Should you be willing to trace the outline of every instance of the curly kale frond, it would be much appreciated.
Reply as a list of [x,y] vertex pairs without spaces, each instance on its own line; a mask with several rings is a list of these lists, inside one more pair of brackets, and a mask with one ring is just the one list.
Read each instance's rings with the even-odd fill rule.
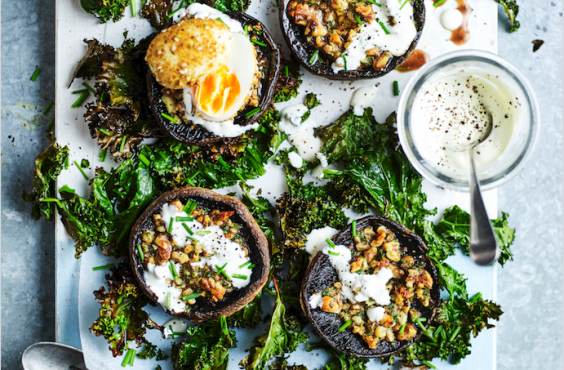
[[310,352],[316,350],[322,350],[328,353],[331,357],[330,362],[325,366],[330,370],[367,370],[368,359],[357,358],[344,353],[338,351],[333,348],[323,341],[318,343],[312,343],[307,346],[307,351]]
[[117,22],[123,17],[125,9],[130,3],[130,0],[81,0],[81,5],[84,10],[89,13],[94,15],[100,19],[100,23],[105,23],[109,21]]
[[273,103],[284,102],[296,97],[298,94],[298,90],[302,83],[302,75],[300,72],[300,66],[298,62],[293,59],[288,60],[282,57],[280,74],[276,84],[275,93],[273,99]]
[[27,202],[33,203],[31,216],[38,221],[43,213],[47,221],[51,220],[54,213],[54,202],[50,202],[55,199],[55,187],[57,178],[64,167],[69,155],[69,150],[67,146],[63,148],[53,141],[49,147],[48,147],[36,157],[34,165],[33,188],[30,193],[23,191],[23,199]]
[[307,366],[301,365],[288,365],[288,359],[285,357],[279,357],[269,365],[268,369],[271,370],[308,370]]
[[226,318],[222,316],[219,320],[208,322],[200,326],[195,326],[188,328],[189,340],[185,342],[177,342],[172,345],[171,356],[174,370],[226,370],[229,360],[229,349],[236,347],[236,339],[235,332],[228,329]]
[[144,347],[140,352],[136,354],[137,358],[144,359],[151,359],[156,358],[157,361],[160,361],[168,359],[168,356],[166,356],[163,350],[157,348],[157,346],[148,341],[145,341]]
[[151,320],[143,308],[149,301],[137,285],[132,272],[130,264],[126,261],[111,269],[111,274],[106,274],[106,280],[108,287],[108,291],[103,287],[93,293],[101,306],[99,318],[94,322],[90,329],[91,333],[105,338],[110,345],[110,349],[114,357],[122,355],[127,348],[127,342],[134,341],[139,348],[145,341],[144,335],[148,329],[155,329],[163,331],[161,327]]
[[265,370],[268,361],[276,357],[295,351],[300,343],[307,343],[310,335],[302,331],[307,323],[301,320],[290,312],[286,308],[277,292],[276,301],[270,324],[266,331],[262,336],[255,338],[253,345],[250,349],[248,354],[238,365],[245,370]]
[[503,6],[504,10],[508,17],[510,23],[510,27],[508,28],[508,32],[511,33],[517,31],[520,27],[520,22],[516,19],[519,12],[519,7],[517,4],[516,0],[494,0]]

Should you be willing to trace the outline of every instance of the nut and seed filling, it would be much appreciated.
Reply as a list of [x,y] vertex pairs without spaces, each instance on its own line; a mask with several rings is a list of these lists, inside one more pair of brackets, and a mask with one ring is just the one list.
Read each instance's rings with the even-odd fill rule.
[[[351,43],[353,36],[360,32],[362,25],[378,21],[372,4],[366,1],[350,0],[292,0],[289,4],[287,10],[290,17],[294,20],[295,24],[305,27],[304,34],[309,45],[325,54],[325,58],[334,61],[343,55]],[[386,68],[393,55],[390,51],[375,46],[366,51],[366,57],[361,63],[360,69],[371,67],[377,71]],[[390,18],[389,23],[394,24],[394,20]]]
[[[214,257],[209,247],[198,240],[201,237],[212,233],[206,230],[211,227],[219,227],[224,237],[235,243],[245,257],[248,258],[249,252],[245,244],[245,239],[240,235],[241,225],[231,221],[234,211],[221,211],[217,209],[207,209],[197,205],[190,212],[180,200],[174,200],[167,205],[177,207],[178,211],[189,212],[188,217],[175,217],[172,223],[183,224],[183,221],[197,222],[203,226],[203,230],[198,232],[192,232],[191,236],[187,236],[184,245],[177,243],[178,238],[171,233],[172,225],[167,226],[161,213],[153,213],[154,228],[143,230],[141,236],[142,242],[139,247],[143,253],[143,264],[146,271],[149,271],[148,265],[166,266],[170,264],[170,269],[175,271],[172,279],[168,278],[166,282],[169,286],[176,288],[181,291],[179,298],[186,303],[186,312],[190,311],[190,306],[196,303],[196,298],[203,297],[213,302],[220,301],[227,294],[237,289],[233,281],[235,275],[230,276],[221,269],[202,262],[204,259]],[[180,266],[179,270],[171,261],[176,262]],[[248,275],[250,276],[249,266],[245,266]],[[184,223],[183,228],[189,227]]]
[[[343,293],[343,284],[339,281],[321,292],[322,300],[320,307],[322,311],[338,314],[346,326],[345,330],[349,330],[361,336],[370,349],[376,349],[381,341],[393,342],[398,341],[407,341],[415,337],[417,321],[421,315],[419,311],[412,307],[414,300],[418,300],[424,307],[428,307],[430,303],[430,291],[433,286],[432,276],[426,271],[424,262],[417,261],[402,248],[395,234],[385,226],[379,226],[375,231],[373,227],[368,227],[359,232],[350,247],[352,256],[350,264],[350,272],[361,274],[377,274],[382,268],[389,268],[394,275],[387,283],[386,288],[390,293],[391,303],[384,307],[378,306],[375,301],[371,298],[363,302],[350,302]],[[372,322],[370,311],[376,309],[381,310],[376,319]]]

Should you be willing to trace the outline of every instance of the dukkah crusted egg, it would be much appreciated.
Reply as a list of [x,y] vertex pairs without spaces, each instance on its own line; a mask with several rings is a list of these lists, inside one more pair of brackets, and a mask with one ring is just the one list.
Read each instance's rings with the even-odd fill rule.
[[211,19],[197,19],[193,18],[179,23],[164,30],[154,38],[149,47],[146,56],[146,60],[154,76],[162,86],[172,89],[182,89],[186,87],[203,81],[206,76],[218,70],[230,56],[232,49],[232,35],[228,27],[219,20]]

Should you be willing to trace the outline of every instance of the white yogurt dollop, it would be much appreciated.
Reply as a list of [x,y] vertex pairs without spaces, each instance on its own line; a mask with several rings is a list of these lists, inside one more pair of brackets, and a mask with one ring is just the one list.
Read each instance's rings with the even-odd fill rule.
[[317,293],[313,293],[315,294],[312,294],[308,302],[309,302],[310,307],[313,309],[321,307],[322,305],[323,300],[321,294]]
[[184,336],[186,333],[188,326],[186,321],[182,319],[175,318],[168,321],[163,325],[164,329],[163,334],[166,338],[171,338],[179,336],[179,335]]
[[[243,33],[243,28],[239,21],[233,19],[224,13],[206,5],[198,3],[194,3],[186,7],[181,9],[176,12],[173,17],[174,23],[177,23],[188,14],[192,15],[195,19],[219,19],[229,28],[231,32],[238,32]],[[178,0],[173,3],[172,8],[174,10],[178,9],[183,2]]]
[[488,111],[493,116],[493,131],[487,140],[474,150],[474,158],[478,170],[483,169],[494,163],[505,152],[511,139],[514,127],[519,117],[520,105],[514,94],[498,77],[478,72],[470,74],[462,71],[445,75],[427,82],[416,95],[411,112],[411,128],[415,146],[422,156],[440,171],[449,175],[456,174],[466,175],[468,166],[465,152],[456,151],[481,141],[488,118]]
[[372,307],[367,310],[367,316],[369,320],[375,322],[379,322],[384,316],[385,312],[385,308],[383,307]]
[[443,11],[440,18],[441,24],[446,30],[453,31],[459,28],[462,24],[463,20],[463,16],[461,12],[457,9],[448,9]]
[[288,155],[289,160],[291,165],[295,168],[301,168],[303,165],[303,160],[299,154],[295,152],[289,152]]
[[308,235],[306,240],[305,249],[312,257],[316,255],[320,250],[327,246],[326,239],[329,239],[339,232],[339,230],[327,226],[320,229],[315,229],[311,231]]
[[353,108],[353,112],[355,116],[362,116],[365,108],[369,107],[375,97],[376,93],[376,86],[367,86],[369,87],[364,87],[357,89],[354,93],[350,104]]

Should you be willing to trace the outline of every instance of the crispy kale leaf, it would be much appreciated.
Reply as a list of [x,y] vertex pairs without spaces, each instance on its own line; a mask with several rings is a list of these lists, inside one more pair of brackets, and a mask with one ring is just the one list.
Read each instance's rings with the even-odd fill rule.
[[62,148],[53,141],[50,146],[40,153],[35,160],[34,176],[33,181],[33,190],[29,193],[23,191],[23,199],[27,202],[33,202],[31,216],[38,221],[43,213],[48,222],[52,219],[54,208],[54,203],[47,200],[54,198],[56,181],[58,176],[62,170],[69,155],[69,150],[66,146]]
[[466,285],[467,280],[464,275],[455,270],[451,266],[446,263],[433,260],[434,263],[439,273],[439,278],[440,284],[442,288],[447,290],[450,296],[451,301],[454,300],[455,294],[464,299],[468,300],[468,295]]
[[177,187],[189,185],[214,189],[233,185],[242,180],[258,178],[266,173],[264,166],[272,156],[285,137],[278,129],[280,118],[280,113],[273,108],[260,118],[260,126],[254,131],[240,137],[236,141],[221,142],[204,146],[191,146],[174,141],[166,139],[151,147],[147,146],[143,148],[142,154],[151,161],[150,167],[151,175],[156,179],[158,187],[163,190],[169,190]]
[[145,341],[144,348],[140,352],[136,354],[137,357],[141,359],[149,359],[156,358],[157,361],[165,360],[169,357],[165,355],[163,350],[157,348],[157,346],[148,341]]
[[456,242],[445,238],[437,233],[437,226],[428,220],[423,220],[419,225],[418,233],[424,238],[427,246],[429,248],[428,255],[435,260],[442,261],[446,259],[446,258],[455,254],[456,246]]
[[174,370],[226,370],[229,362],[229,349],[236,347],[236,341],[235,332],[228,329],[227,323],[225,317],[221,317],[219,320],[208,322],[200,326],[194,326],[187,329],[190,336],[190,340],[186,342],[180,342],[172,344],[171,357]]
[[273,100],[274,103],[287,101],[293,98],[297,97],[299,88],[302,82],[302,76],[300,73],[300,67],[298,62],[294,60],[287,60],[282,57],[281,64],[281,68],[279,77],[277,81],[275,93]]
[[[442,236],[447,243],[457,243],[465,254],[469,255],[470,235],[470,215],[457,206],[453,206],[445,210],[443,218],[435,228],[436,233]],[[497,242],[501,252],[498,262],[503,266],[508,261],[513,261],[513,255],[510,248],[514,241],[515,237],[515,229],[510,228],[508,222],[508,214],[503,211],[501,218],[491,220]]]
[[331,370],[367,370],[368,359],[357,358],[337,351],[324,342],[320,342],[318,343],[313,343],[308,345],[307,351],[322,350],[326,352],[332,356],[329,362],[325,367]]
[[139,145],[143,138],[161,136],[150,110],[145,79],[147,65],[144,59],[147,48],[153,36],[152,35],[135,45],[133,40],[127,39],[121,47],[116,49],[110,46],[101,44],[95,39],[85,41],[88,46],[86,54],[78,64],[74,74],[73,78],[96,78],[96,101],[88,104],[85,119],[88,124],[92,138],[96,139],[102,150],[109,150],[114,157],[122,159],[130,158],[139,151]]
[[268,369],[271,370],[308,370],[306,366],[302,365],[288,365],[287,360],[287,358],[283,357],[279,357],[269,365]]
[[[373,117],[371,108],[366,108],[362,116],[357,116],[350,110],[344,114],[335,122],[316,130],[316,134],[325,141],[323,151],[330,163],[337,161],[345,161],[345,169],[341,171],[327,171],[323,173],[329,178],[339,176],[339,182],[349,183],[341,176],[347,176],[350,181],[358,183],[367,192],[359,192],[356,198],[350,192],[348,204],[357,204],[357,210],[365,211],[369,205],[373,205],[387,217],[399,222],[411,229],[415,229],[425,216],[436,212],[425,209],[424,204],[427,198],[422,189],[422,178],[414,169],[401,149],[395,130],[395,114],[390,115],[385,124],[378,124]],[[371,195],[371,199],[367,198],[367,193]]]
[[265,334],[255,339],[249,353],[240,363],[240,367],[246,370],[265,370],[268,361],[275,357],[290,353],[296,350],[297,346],[301,343],[306,343],[309,339],[309,335],[302,331],[306,324],[287,310],[278,293],[277,294],[276,301],[270,324]]
[[147,329],[163,329],[153,322],[143,308],[149,301],[137,285],[134,278],[129,262],[126,261],[111,269],[111,274],[106,275],[108,291],[103,287],[93,293],[101,306],[100,315],[90,329],[91,333],[105,338],[110,345],[110,349],[114,357],[123,355],[129,341],[135,341],[139,348],[145,341],[144,335]]
[[516,20],[517,16],[519,12],[519,7],[517,4],[516,0],[494,0],[498,3],[502,5],[508,17],[510,24],[510,26],[507,31],[511,33],[517,31],[520,27],[520,22]]
[[126,6],[131,2],[128,0],[81,0],[81,5],[83,9],[87,12],[92,14],[96,16],[100,19],[100,23],[105,23],[109,21],[117,22],[123,17]]
[[312,109],[322,104],[321,103],[321,102],[314,93],[308,93],[304,98],[304,105],[309,110],[301,117],[301,122],[304,122],[310,117]]

